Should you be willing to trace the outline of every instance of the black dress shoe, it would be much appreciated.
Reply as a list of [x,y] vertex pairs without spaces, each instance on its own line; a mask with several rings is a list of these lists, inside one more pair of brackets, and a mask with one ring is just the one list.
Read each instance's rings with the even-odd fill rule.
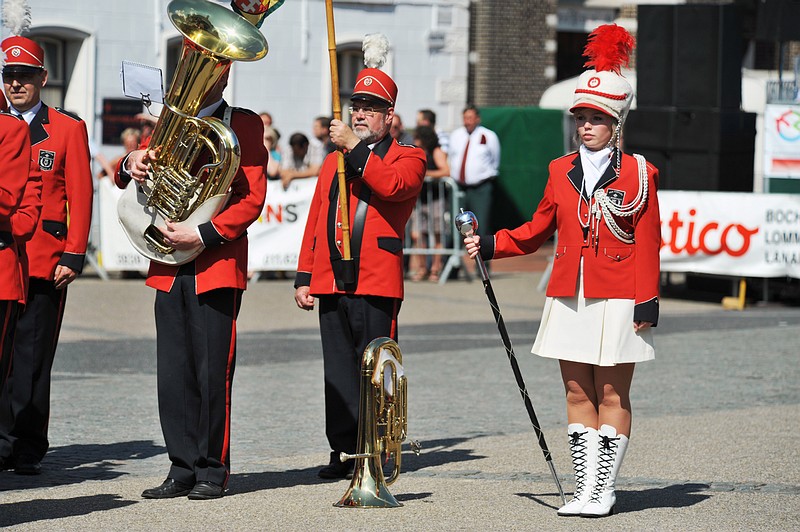
[[11,458],[12,457],[0,457],[0,471],[13,469],[13,462]]
[[224,494],[225,490],[222,486],[216,484],[208,481],[198,481],[189,493],[188,498],[192,500],[204,500],[221,498]]
[[150,499],[160,499],[180,497],[189,494],[192,489],[191,485],[184,484],[172,478],[167,478],[160,486],[144,490],[141,495],[143,498]]
[[39,475],[41,472],[41,468],[40,461],[35,457],[27,455],[20,455],[15,461],[14,468],[14,472],[19,475]]
[[352,479],[354,466],[354,460],[349,460],[343,463],[339,459],[339,452],[331,452],[330,463],[326,466],[319,470],[318,474],[319,478],[335,480],[342,479]]

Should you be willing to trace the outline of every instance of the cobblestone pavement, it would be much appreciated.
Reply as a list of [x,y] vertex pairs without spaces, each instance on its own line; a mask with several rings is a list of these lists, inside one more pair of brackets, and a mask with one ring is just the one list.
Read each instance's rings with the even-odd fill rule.
[[[389,490],[405,505],[397,510],[363,511],[332,508],[347,488],[347,482],[322,482],[315,477],[328,452],[323,429],[322,370],[316,312],[302,312],[293,305],[291,280],[259,281],[246,292],[239,324],[239,347],[233,400],[232,475],[227,496],[218,501],[145,501],[139,495],[143,489],[161,483],[168,466],[156,410],[153,293],[139,280],[102,280],[81,279],[70,288],[67,312],[55,366],[52,390],[51,445],[40,476],[26,477],[0,471],[0,526],[34,530],[105,529],[243,530],[360,530],[401,527],[413,530],[577,530],[601,528],[627,530],[791,530],[800,526],[800,452],[795,433],[800,425],[798,350],[800,308],[765,306],[724,312],[718,304],[672,299],[662,300],[662,321],[656,331],[657,360],[637,366],[633,387],[634,431],[619,482],[617,515],[602,521],[558,518],[553,510],[559,503],[553,482],[534,437],[480,282],[409,283],[400,319],[400,341],[409,383],[409,433],[423,444],[422,455],[404,454],[402,477]],[[527,385],[565,490],[572,490],[562,390],[556,362],[529,355],[545,295],[536,290],[540,273],[495,272],[493,285]]]

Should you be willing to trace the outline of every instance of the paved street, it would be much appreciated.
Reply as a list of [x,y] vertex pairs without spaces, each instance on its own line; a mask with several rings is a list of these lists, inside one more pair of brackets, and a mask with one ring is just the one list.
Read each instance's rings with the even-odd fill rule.
[[[348,482],[323,482],[315,477],[328,452],[323,430],[322,369],[316,313],[296,309],[290,280],[260,280],[246,292],[239,324],[239,345],[233,401],[232,474],[227,497],[216,501],[143,501],[140,491],[162,482],[168,467],[156,409],[153,292],[139,280],[101,280],[86,277],[72,285],[54,373],[50,449],[40,477],[24,477],[0,471],[0,525],[22,530],[156,530],[372,530],[384,528],[419,530],[787,530],[800,528],[800,447],[795,431],[800,427],[798,343],[800,308],[767,306],[724,312],[719,304],[664,298],[661,322],[656,331],[657,361],[638,365],[633,387],[634,431],[618,484],[617,515],[600,521],[557,517],[558,496],[529,422],[480,282],[407,283],[407,296],[400,315],[400,342],[409,383],[409,433],[423,445],[422,455],[404,454],[403,474],[389,489],[404,505],[401,509],[366,511],[332,508],[348,486]],[[556,362],[529,355],[545,295],[535,290],[541,274],[497,271],[493,276],[493,285],[526,382],[566,492],[572,490],[563,395]]]

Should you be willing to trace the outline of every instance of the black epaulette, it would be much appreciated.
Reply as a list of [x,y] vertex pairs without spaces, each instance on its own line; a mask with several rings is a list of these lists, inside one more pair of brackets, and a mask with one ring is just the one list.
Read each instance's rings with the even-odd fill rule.
[[413,144],[406,144],[399,141],[397,141],[397,144],[402,147],[411,148],[415,148],[419,146],[417,146]]
[[249,109],[235,106],[231,106],[234,111],[243,113],[249,115],[256,115],[257,117],[257,113]]
[[0,110],[0,115],[5,116],[11,117],[20,120],[24,120],[21,115],[16,115],[7,111]]
[[73,119],[77,121],[82,121],[82,118],[75,114],[71,112],[59,107],[55,107],[55,110],[60,113]]

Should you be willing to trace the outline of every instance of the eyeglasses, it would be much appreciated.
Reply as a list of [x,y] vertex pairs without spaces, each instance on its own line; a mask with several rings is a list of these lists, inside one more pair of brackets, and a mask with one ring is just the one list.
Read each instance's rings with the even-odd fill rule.
[[3,72],[2,75],[3,81],[6,83],[10,83],[14,80],[16,80],[21,84],[25,84],[29,83],[33,81],[37,75],[37,73],[19,72]]
[[365,116],[370,117],[374,116],[377,113],[385,113],[388,111],[388,107],[383,107],[377,108],[369,106],[352,106],[348,108],[351,114],[363,113]]

